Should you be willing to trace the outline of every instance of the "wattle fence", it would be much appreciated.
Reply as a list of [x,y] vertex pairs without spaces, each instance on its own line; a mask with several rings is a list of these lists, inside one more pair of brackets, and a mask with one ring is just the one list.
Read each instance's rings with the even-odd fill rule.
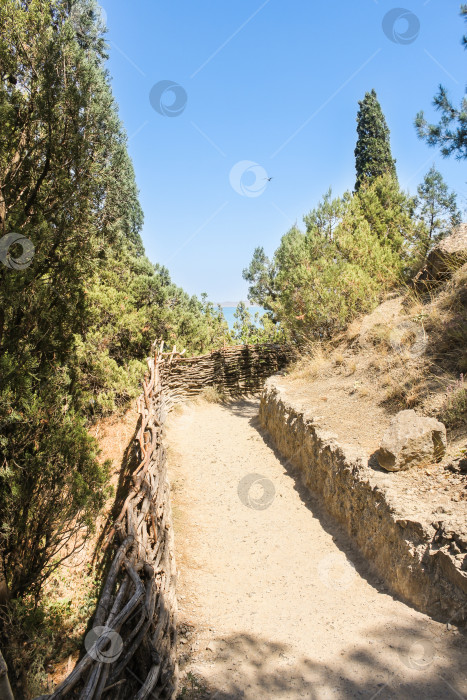
[[166,451],[163,442],[163,427],[167,413],[174,404],[198,396],[207,386],[216,386],[224,393],[232,396],[259,391],[267,377],[284,367],[290,357],[289,349],[279,345],[243,346],[229,347],[198,357],[186,358],[175,350],[164,354],[162,345],[154,344],[148,363],[149,372],[143,380],[143,392],[138,400],[139,422],[136,444],[139,465],[132,474],[132,487],[104,545],[113,555],[92,623],[92,628],[85,640],[86,651],[68,677],[49,695],[44,695],[35,700],[74,698],[85,700],[115,700],[174,699],[177,691],[178,671],[176,644],[177,638],[176,570]]
[[284,345],[269,343],[269,344],[228,346],[201,356],[186,358],[175,352],[172,356],[172,361],[162,368],[164,391],[168,408],[175,403],[193,398],[202,393],[203,389],[210,386],[217,386],[225,395],[232,396],[259,392],[267,378],[285,367],[292,358],[290,347]]
[[172,699],[176,694],[177,680],[176,641],[177,636],[176,573],[169,487],[165,449],[162,442],[163,418],[165,411],[161,379],[161,366],[166,362],[161,349],[154,347],[148,362],[149,372],[143,382],[143,392],[138,401],[140,420],[136,447],[140,463],[132,475],[132,487],[104,546],[115,548],[115,554],[102,587],[91,630],[85,639],[86,652],[69,675],[51,695],[42,696],[41,700],[68,698],[95,700],[105,697],[111,700],[158,698]]

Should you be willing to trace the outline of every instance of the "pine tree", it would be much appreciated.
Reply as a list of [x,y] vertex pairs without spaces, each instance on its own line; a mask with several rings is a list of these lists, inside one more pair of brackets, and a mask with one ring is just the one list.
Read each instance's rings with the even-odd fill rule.
[[461,222],[461,214],[457,206],[457,200],[455,192],[450,192],[448,187],[441,174],[433,165],[418,188],[417,207],[418,216],[424,225],[425,233],[423,244],[425,251],[430,247],[431,243],[449,234],[455,226]]
[[357,127],[358,139],[355,151],[357,177],[355,189],[357,192],[365,181],[371,181],[380,176],[388,173],[396,177],[395,161],[392,157],[390,146],[390,133],[375,90],[365,94],[364,100],[359,102],[359,111],[357,117]]
[[251,342],[251,336],[254,335],[255,329],[248,306],[243,302],[239,302],[235,311],[234,314],[235,321],[233,326],[234,338],[242,344],[249,344]]
[[276,299],[277,295],[274,288],[275,271],[274,266],[266,255],[263,247],[257,247],[254,252],[253,257],[248,268],[245,268],[242,273],[243,279],[249,283],[248,298],[252,303],[256,303],[269,311],[273,308],[269,305]]
[[[459,107],[455,107],[449,97],[446,88],[441,85],[438,92],[433,101],[433,105],[441,114],[441,118],[438,124],[428,124],[423,111],[419,112],[415,121],[415,125],[419,138],[425,140],[429,146],[438,146],[443,156],[447,157],[454,153],[456,158],[460,160],[467,158],[467,98],[464,96]],[[467,5],[463,4],[461,8],[461,14],[467,22]],[[463,35],[462,43],[467,49],[467,36]]]

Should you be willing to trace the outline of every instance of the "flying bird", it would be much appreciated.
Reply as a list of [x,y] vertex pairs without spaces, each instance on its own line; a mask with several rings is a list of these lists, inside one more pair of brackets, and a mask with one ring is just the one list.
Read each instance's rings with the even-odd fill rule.
[[273,175],[272,177],[267,177],[263,179],[266,180],[269,182],[273,179]]

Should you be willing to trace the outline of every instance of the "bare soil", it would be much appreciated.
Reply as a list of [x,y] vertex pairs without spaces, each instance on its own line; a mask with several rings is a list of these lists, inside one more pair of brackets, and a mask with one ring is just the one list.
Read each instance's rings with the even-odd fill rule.
[[457,524],[457,529],[467,529],[467,474],[458,473],[449,468],[465,443],[465,437],[457,438],[451,432],[448,436],[448,446],[446,454],[441,462],[417,466],[405,471],[388,474],[377,465],[375,456],[384,433],[390,424],[394,411],[377,404],[371,397],[366,398],[357,393],[354,379],[345,377],[339,368],[335,368],[312,383],[286,376],[278,379],[278,383],[293,400],[294,406],[311,412],[320,426],[334,435],[339,443],[360,450],[365,461],[375,466],[383,482],[390,482],[394,503],[401,505],[407,503],[414,513],[423,520],[430,523],[436,520],[439,515],[447,516]]
[[[202,403],[190,405],[170,415],[167,437],[179,579],[181,697],[260,700],[268,698],[325,700],[346,698],[435,700],[467,697],[467,647],[465,633],[445,621],[432,620],[392,596],[340,528],[327,516],[318,500],[305,488],[291,466],[276,453],[257,422],[259,400],[248,399],[223,405]],[[326,390],[327,401],[317,401],[339,409],[356,435],[365,420],[370,437],[380,420],[372,427],[373,416],[352,415],[352,404]],[[255,473],[250,489],[243,480]],[[373,438],[363,448],[373,450]]]

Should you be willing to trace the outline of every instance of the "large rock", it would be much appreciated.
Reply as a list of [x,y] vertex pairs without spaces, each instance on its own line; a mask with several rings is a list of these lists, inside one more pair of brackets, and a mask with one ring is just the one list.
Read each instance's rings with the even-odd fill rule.
[[440,241],[429,253],[427,259],[427,271],[429,276],[435,280],[442,279],[451,275],[453,271],[462,265],[467,261],[467,224],[460,224],[450,236]]
[[422,270],[417,275],[413,281],[415,287],[420,287],[449,278],[455,270],[463,265],[467,260],[467,223],[463,223],[456,228],[450,236],[441,240],[428,254],[426,264]]
[[413,466],[439,461],[446,452],[446,429],[444,424],[433,418],[418,416],[414,410],[405,410],[400,412],[393,418],[389,427],[382,439],[377,458],[380,466],[389,471],[396,471],[405,470]]

